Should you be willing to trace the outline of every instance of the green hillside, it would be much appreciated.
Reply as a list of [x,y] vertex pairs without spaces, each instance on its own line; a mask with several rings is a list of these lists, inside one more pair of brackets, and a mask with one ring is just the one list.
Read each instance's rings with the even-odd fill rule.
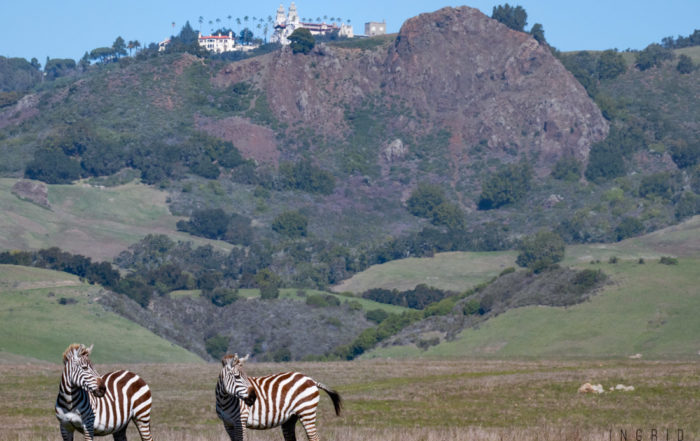
[[191,241],[198,245],[210,243],[223,250],[230,250],[230,243],[210,241],[176,231],[176,223],[179,218],[170,214],[166,201],[167,194],[152,187],[135,183],[112,187],[99,187],[87,185],[47,185],[50,209],[19,198],[10,191],[17,180],[2,178],[0,182],[0,204],[5,215],[0,217],[0,249],[36,249],[57,246],[65,251],[85,255],[97,260],[110,260],[127,247],[148,234],[167,234],[175,240]]
[[[367,357],[458,357],[467,356],[490,357],[622,357],[638,353],[649,358],[696,358],[700,353],[700,295],[698,295],[700,259],[700,217],[696,216],[687,222],[640,237],[614,244],[580,245],[568,247],[565,263],[583,268],[600,269],[610,276],[610,281],[603,290],[587,302],[567,308],[540,307],[526,307],[511,310],[482,324],[476,329],[465,329],[453,341],[443,342],[424,351],[414,346],[396,346],[375,349]],[[659,264],[659,256],[680,256],[676,265]],[[618,263],[609,263],[612,256],[618,257]]]
[[172,362],[201,362],[200,358],[184,349],[169,342],[146,329],[112,312],[108,312],[96,301],[103,291],[98,287],[84,284],[77,277],[64,273],[34,268],[5,265],[0,266],[0,359],[14,360],[21,356],[60,364],[62,353],[69,344],[76,342],[95,345],[93,359],[99,363]]
[[633,261],[624,261],[616,265],[604,264],[592,266],[602,269],[612,277],[613,283],[588,302],[568,308],[528,307],[511,310],[485,323],[478,328],[465,330],[454,340],[422,351],[417,348],[395,347],[374,350],[370,356],[418,356],[441,357],[461,356],[518,357],[623,357],[638,353],[648,358],[697,358],[700,351],[700,321],[696,320],[700,312],[700,298],[697,289],[700,278],[696,269],[700,267],[700,259],[680,259],[678,265],[663,265],[656,262],[649,262],[643,265]]
[[334,287],[333,290],[337,292],[349,291],[355,293],[361,293],[371,288],[380,288],[404,290],[412,289],[419,284],[424,284],[445,290],[464,291],[497,275],[505,268],[515,266],[516,252],[449,252],[436,254],[433,258],[408,258],[373,266]]

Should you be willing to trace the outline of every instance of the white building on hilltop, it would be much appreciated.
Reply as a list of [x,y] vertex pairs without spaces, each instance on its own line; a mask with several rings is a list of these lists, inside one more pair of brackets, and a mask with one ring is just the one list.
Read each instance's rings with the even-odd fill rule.
[[274,31],[270,39],[270,43],[279,43],[283,45],[291,44],[288,38],[297,28],[305,28],[309,30],[312,35],[326,35],[335,32],[341,37],[352,38],[354,35],[352,26],[340,23],[340,27],[334,23],[329,24],[325,23],[319,23],[301,22],[297,10],[295,3],[291,2],[287,15],[282,4],[278,7],[274,27]]
[[231,31],[226,35],[215,35],[203,36],[198,32],[198,44],[211,52],[218,53],[233,51],[235,46],[235,39]]

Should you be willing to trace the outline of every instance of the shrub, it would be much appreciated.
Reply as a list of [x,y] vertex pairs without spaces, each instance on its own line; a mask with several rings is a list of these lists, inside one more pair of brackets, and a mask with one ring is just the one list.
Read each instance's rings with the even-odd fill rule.
[[215,359],[220,359],[226,354],[228,347],[228,338],[224,336],[218,334],[205,339],[205,349],[207,353],[211,355]]
[[678,259],[673,257],[667,256],[662,256],[659,261],[659,263],[666,265],[677,265],[678,263]]
[[656,196],[668,199],[672,197],[674,191],[673,187],[674,185],[671,174],[667,172],[663,172],[642,177],[639,189],[639,196],[646,198],[653,196]]
[[226,306],[238,300],[239,299],[238,290],[234,290],[226,288],[217,287],[213,291],[204,291],[204,296],[208,298],[214,305],[221,307]]
[[306,54],[310,52],[313,48],[315,44],[315,40],[313,36],[309,30],[305,28],[296,28],[288,38],[291,41],[290,46],[294,54],[295,53],[299,53]]
[[526,163],[508,165],[499,171],[487,177],[482,184],[482,191],[478,203],[478,208],[482,210],[495,209],[507,204],[513,203],[518,201],[526,195],[530,188],[532,177],[532,168]]
[[366,319],[373,322],[377,323],[377,324],[382,322],[382,321],[388,317],[389,313],[381,309],[372,309],[374,310],[367,311],[365,315]]
[[297,211],[286,211],[275,218],[272,223],[272,229],[276,232],[284,236],[290,237],[292,238],[303,237],[307,235],[308,218]]
[[644,225],[639,219],[632,217],[624,217],[615,229],[616,240],[619,241],[638,235],[644,231]]
[[469,299],[471,300],[466,301],[463,306],[463,314],[466,315],[474,315],[480,312],[480,304],[478,300],[474,299]]
[[601,282],[607,279],[607,276],[599,269],[597,270],[585,269],[578,272],[573,278],[571,282],[573,291],[577,293],[582,293],[587,291],[594,287]]
[[415,216],[426,218],[432,217],[432,213],[439,205],[444,203],[446,200],[443,190],[437,185],[425,183],[420,183],[416,189],[412,193],[406,203],[409,212]]
[[684,191],[681,195],[676,204],[675,209],[675,215],[678,220],[683,219],[700,213],[700,197],[691,191]]
[[31,179],[39,180],[51,184],[67,184],[80,178],[81,174],[81,167],[79,162],[65,155],[61,150],[55,149],[40,149],[35,152],[34,159],[27,164],[25,171],[25,177]]
[[565,244],[562,238],[556,233],[549,231],[542,230],[534,235],[524,238],[519,247],[520,253],[517,257],[516,262],[519,266],[526,267],[537,273],[562,260],[565,254]]
[[574,182],[580,179],[582,171],[583,171],[581,162],[570,156],[566,156],[559,159],[555,164],[551,173],[552,177],[559,180],[570,181]]
[[682,74],[690,74],[694,69],[694,65],[691,58],[684,54],[680,55],[678,63],[676,67],[677,71]]
[[643,71],[653,67],[658,67],[662,65],[664,61],[673,59],[674,56],[671,50],[663,47],[659,44],[653,43],[648,46],[637,54],[636,59],[636,66]]
[[335,184],[335,177],[329,172],[324,170],[308,161],[301,161],[293,164],[288,162],[280,165],[279,169],[280,181],[282,188],[287,189],[294,189],[312,193],[318,193],[327,195],[333,193]]

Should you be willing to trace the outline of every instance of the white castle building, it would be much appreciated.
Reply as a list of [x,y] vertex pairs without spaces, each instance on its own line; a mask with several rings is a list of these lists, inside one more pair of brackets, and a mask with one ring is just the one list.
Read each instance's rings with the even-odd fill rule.
[[291,44],[288,38],[297,28],[305,28],[309,30],[312,35],[325,35],[334,32],[338,32],[338,36],[343,37],[352,38],[354,35],[352,26],[344,24],[336,25],[336,24],[301,22],[297,10],[295,3],[291,2],[287,15],[282,4],[278,7],[274,27],[274,31],[270,39],[270,43],[279,43],[283,45]]

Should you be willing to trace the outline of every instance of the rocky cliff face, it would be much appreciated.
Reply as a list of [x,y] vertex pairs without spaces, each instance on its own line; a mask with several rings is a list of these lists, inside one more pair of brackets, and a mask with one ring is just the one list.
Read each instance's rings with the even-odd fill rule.
[[397,132],[414,136],[442,129],[450,130],[449,159],[455,168],[470,162],[470,150],[477,145],[487,148],[490,155],[513,154],[517,156],[537,154],[538,164],[546,168],[565,153],[586,160],[591,144],[606,137],[608,127],[600,112],[580,85],[552,55],[547,46],[541,45],[527,34],[511,30],[475,9],[460,6],[423,14],[407,21],[393,43],[368,50],[319,45],[309,56],[293,54],[288,49],[228,66],[214,79],[220,86],[248,80],[264,91],[276,118],[291,128],[304,127],[327,139],[341,138],[350,132],[346,111],[359,107],[371,96],[389,107],[400,104],[409,110],[389,120],[385,139],[375,140],[377,151],[395,141]]
[[419,112],[428,114],[433,123],[448,126],[452,134],[451,149],[463,157],[467,156],[469,147],[485,141],[491,150],[501,150],[515,147],[519,150],[539,152],[543,160],[556,158],[565,153],[585,159],[591,144],[604,138],[609,129],[599,110],[589,98],[583,88],[553,56],[549,49],[525,33],[514,31],[474,9],[463,7],[457,9],[447,8],[410,19],[404,24],[386,59],[384,75],[388,90],[403,97]]

